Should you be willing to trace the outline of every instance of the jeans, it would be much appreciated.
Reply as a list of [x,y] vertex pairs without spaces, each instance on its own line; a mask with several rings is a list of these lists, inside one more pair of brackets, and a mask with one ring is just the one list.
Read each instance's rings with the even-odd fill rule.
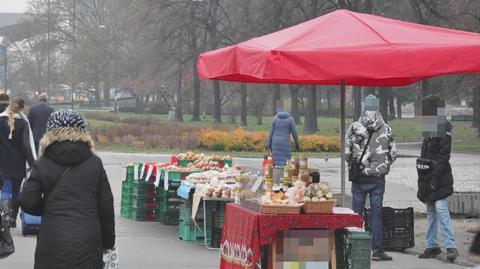
[[427,231],[426,238],[427,248],[435,248],[439,247],[437,238],[437,234],[438,226],[440,226],[446,248],[456,248],[452,225],[449,213],[447,201],[446,199],[442,199],[432,203],[427,203]]
[[365,205],[367,193],[369,195],[370,201],[371,224],[372,242],[372,249],[375,251],[383,249],[382,244],[383,222],[382,217],[383,197],[385,190],[385,180],[378,180],[378,182],[366,183],[358,183],[352,182],[352,205],[353,211],[363,217],[363,213]]
[[19,193],[22,182],[22,179],[3,179],[3,185],[1,191],[0,199],[3,200],[12,200],[16,201]]

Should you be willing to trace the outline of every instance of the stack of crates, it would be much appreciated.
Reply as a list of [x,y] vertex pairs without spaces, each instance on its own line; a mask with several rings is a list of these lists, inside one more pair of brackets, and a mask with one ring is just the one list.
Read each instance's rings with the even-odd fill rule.
[[166,225],[178,225],[179,219],[181,200],[176,194],[178,187],[178,185],[169,184],[168,190],[165,190],[162,183],[158,189],[159,205],[158,210],[159,208],[159,221]]
[[204,223],[206,220],[207,232],[207,243],[210,244],[211,242],[212,228],[212,215],[215,210],[214,204],[207,204],[206,210],[206,214],[207,220],[204,219],[203,209],[203,205],[201,203],[198,209],[195,219],[196,225],[195,224],[191,217],[192,213],[192,204],[188,201],[180,205],[179,228],[178,226],[179,239],[186,242],[203,243],[205,234],[204,233]]
[[336,254],[336,259],[337,269],[371,269],[371,237],[369,232],[361,231],[350,231],[346,229],[336,229],[335,232],[336,242],[335,240]]
[[[402,250],[409,248],[414,247],[414,211],[412,207],[401,209],[397,209],[389,207],[382,207],[383,231],[383,241],[382,239],[383,248],[387,250]],[[370,229],[371,217],[369,210],[365,210],[366,228],[368,230]]]
[[158,190],[153,183],[144,181],[137,181],[133,183],[132,192],[132,219],[139,221],[159,221],[159,210],[161,199]]
[[122,183],[121,205],[121,216],[125,217],[126,218],[131,218],[132,216],[132,191],[134,179],[134,165],[130,165],[128,166],[127,166],[125,179]]

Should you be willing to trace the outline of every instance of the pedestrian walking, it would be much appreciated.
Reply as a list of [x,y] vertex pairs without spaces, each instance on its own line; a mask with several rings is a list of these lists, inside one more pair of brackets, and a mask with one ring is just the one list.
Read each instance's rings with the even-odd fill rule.
[[38,153],[40,139],[42,138],[46,131],[46,127],[47,121],[50,115],[54,112],[53,108],[49,106],[48,102],[48,98],[47,94],[43,93],[38,96],[38,103],[30,108],[28,115],[28,118],[33,134],[36,152]]
[[35,269],[67,268],[74,269],[99,269],[103,267],[102,253],[114,248],[115,238],[113,196],[107,176],[100,158],[93,153],[94,144],[92,138],[86,128],[86,124],[82,115],[70,110],[62,110],[52,113],[47,122],[47,131],[40,142],[39,159],[34,162],[31,175],[24,184],[20,196],[20,205],[26,213],[43,216],[35,253]]
[[291,159],[291,147],[290,134],[293,137],[296,151],[300,150],[298,135],[295,123],[295,121],[289,112],[284,111],[280,108],[275,116],[272,121],[268,139],[267,149],[271,150],[272,154],[273,166],[285,166],[286,162]]
[[16,221],[19,207],[18,200],[18,195],[22,182],[26,175],[26,162],[31,165],[36,158],[32,133],[30,129],[27,117],[22,113],[24,108],[25,103],[23,99],[16,97],[0,115],[0,178],[3,183],[1,195],[1,200],[8,201],[7,205],[11,211],[11,227],[16,227]]
[[349,179],[352,183],[352,207],[355,213],[363,216],[367,193],[370,201],[371,224],[373,260],[380,261],[392,260],[392,258],[384,252],[382,244],[383,234],[383,223],[382,216],[383,198],[385,190],[385,176],[389,173],[391,164],[395,161],[397,152],[392,130],[384,121],[382,116],[378,110],[378,100],[372,95],[367,97],[365,102],[366,106],[359,120],[351,124],[346,133],[346,145],[345,149],[346,159],[349,165]]
[[427,222],[426,249],[418,258],[433,258],[442,252],[437,239],[437,234],[438,228],[440,228],[444,241],[447,252],[447,258],[452,261],[458,256],[451,219],[449,213],[448,204],[446,198],[453,194],[453,185],[454,181],[450,163],[450,157],[452,140],[451,136],[452,126],[446,119],[445,110],[445,101],[436,96],[430,96],[422,99],[422,115],[424,118],[422,129],[423,140],[420,157],[417,161],[418,183],[418,189],[417,196],[419,200],[426,204],[427,210]]

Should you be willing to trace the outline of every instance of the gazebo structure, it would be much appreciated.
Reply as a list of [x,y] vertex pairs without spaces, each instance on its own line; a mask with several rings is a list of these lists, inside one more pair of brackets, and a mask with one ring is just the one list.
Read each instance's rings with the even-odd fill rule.
[[341,85],[341,139],[342,143],[341,176],[342,205],[344,205],[345,183],[345,86],[403,86],[435,76],[451,74],[480,73],[480,34],[417,24],[344,10],[338,10],[301,24],[227,47],[203,53],[199,57],[197,66],[199,79],[206,79],[250,83],[268,83],[326,85]]

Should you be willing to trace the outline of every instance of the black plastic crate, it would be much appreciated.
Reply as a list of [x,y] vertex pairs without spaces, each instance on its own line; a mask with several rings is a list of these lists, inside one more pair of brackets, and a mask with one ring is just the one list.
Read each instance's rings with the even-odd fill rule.
[[414,247],[414,238],[413,227],[411,228],[396,228],[389,230],[383,232],[383,249],[400,250],[405,250],[403,249]]
[[[408,228],[414,226],[414,212],[413,207],[402,209],[398,209],[390,207],[382,207],[382,213],[383,227],[388,230],[392,228]],[[370,210],[365,208],[364,214],[364,218],[366,223],[366,227],[370,227],[371,219]]]
[[[402,250],[416,246],[414,245],[414,212],[412,207],[401,209],[397,209],[389,207],[383,207],[382,217],[383,223],[383,241],[382,239],[383,248],[387,250]],[[371,215],[369,210],[365,209],[364,215],[365,223],[365,229],[370,232],[371,229]]]

